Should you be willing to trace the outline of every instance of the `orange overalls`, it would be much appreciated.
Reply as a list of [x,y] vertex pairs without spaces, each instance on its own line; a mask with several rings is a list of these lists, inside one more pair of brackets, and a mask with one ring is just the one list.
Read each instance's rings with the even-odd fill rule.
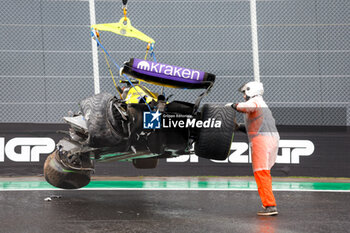
[[258,191],[263,205],[265,207],[272,206],[276,206],[275,199],[272,190],[272,181],[270,173],[270,170],[276,161],[278,149],[279,135],[271,112],[261,96],[257,96],[250,99],[246,102],[240,103],[236,107],[238,111],[245,113],[245,117],[244,117],[246,129],[251,146],[252,152],[252,165],[255,179],[258,187]]

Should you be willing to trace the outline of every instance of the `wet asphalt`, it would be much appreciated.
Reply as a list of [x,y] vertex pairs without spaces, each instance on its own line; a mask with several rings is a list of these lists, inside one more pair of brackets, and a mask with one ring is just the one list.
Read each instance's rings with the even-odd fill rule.
[[[87,232],[91,233],[98,232],[189,232],[216,232],[269,232],[350,232],[350,193],[330,192],[291,192],[283,191],[275,192],[280,214],[274,217],[262,217],[255,215],[261,204],[256,191],[181,191],[167,190],[161,191],[139,190],[89,190],[67,191],[0,191],[0,232],[8,233],[15,232]],[[43,201],[51,195],[58,195],[62,198],[56,198],[51,201]]]

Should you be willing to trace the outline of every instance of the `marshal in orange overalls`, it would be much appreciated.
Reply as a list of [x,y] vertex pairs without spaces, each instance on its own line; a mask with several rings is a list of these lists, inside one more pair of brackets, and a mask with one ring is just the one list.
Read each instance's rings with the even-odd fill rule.
[[276,128],[275,121],[270,110],[264,101],[261,95],[251,98],[246,102],[239,103],[235,106],[237,110],[244,113],[244,117],[246,129],[251,146],[252,152],[252,163],[254,175],[258,188],[258,190],[262,203],[264,207],[276,206],[276,202],[272,190],[272,181],[270,173],[270,170],[276,161],[278,149],[279,135]]

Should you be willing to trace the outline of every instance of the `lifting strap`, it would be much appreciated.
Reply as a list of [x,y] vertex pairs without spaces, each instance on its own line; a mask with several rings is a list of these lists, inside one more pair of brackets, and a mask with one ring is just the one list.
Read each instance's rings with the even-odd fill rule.
[[[113,81],[114,85],[116,89],[119,94],[119,95],[122,100],[122,93],[118,87],[115,80],[113,73],[111,69],[110,64],[108,60],[106,52],[103,50],[105,60],[109,71]],[[101,44],[101,40],[98,32],[96,30],[96,36],[100,44]]]
[[[91,35],[95,40],[97,42],[98,46],[102,48],[104,52],[112,62],[117,68],[119,71],[121,68],[117,63],[110,55],[108,52],[100,42],[97,38],[97,35],[95,30],[92,26]],[[127,79],[130,84],[135,90],[139,95],[140,97],[144,102],[147,106],[150,112],[152,112],[152,110],[150,106],[147,102],[145,98],[138,92],[136,88],[127,75],[123,74],[123,76]]]

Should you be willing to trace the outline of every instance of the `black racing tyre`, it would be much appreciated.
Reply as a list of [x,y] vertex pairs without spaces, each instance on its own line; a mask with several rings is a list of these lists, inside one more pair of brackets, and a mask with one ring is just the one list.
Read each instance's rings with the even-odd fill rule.
[[151,157],[152,158],[135,159],[133,159],[133,164],[135,168],[140,169],[152,169],[157,167],[159,159]]
[[59,152],[55,151],[48,156],[45,162],[44,167],[44,176],[47,182],[56,187],[64,189],[78,189],[85,186],[89,184],[91,177],[91,171],[85,171],[73,170],[65,166],[59,161],[58,157],[58,153]]
[[202,109],[202,120],[204,121],[210,119],[208,118],[215,119],[221,121],[221,128],[202,128],[198,129],[197,139],[195,143],[195,154],[200,157],[217,160],[226,160],[229,154],[234,134],[235,125],[234,124],[235,113],[232,107],[228,106],[222,106],[205,104]]
[[[87,123],[89,133],[89,137],[87,141],[88,146],[95,147],[114,146],[122,142],[123,138],[123,133],[120,127],[113,127],[110,120],[113,118],[113,114],[111,114],[111,105],[114,100],[114,95],[107,93],[102,93],[93,96],[82,101],[80,105],[81,106],[81,110]],[[117,120],[120,122],[121,118]]]

